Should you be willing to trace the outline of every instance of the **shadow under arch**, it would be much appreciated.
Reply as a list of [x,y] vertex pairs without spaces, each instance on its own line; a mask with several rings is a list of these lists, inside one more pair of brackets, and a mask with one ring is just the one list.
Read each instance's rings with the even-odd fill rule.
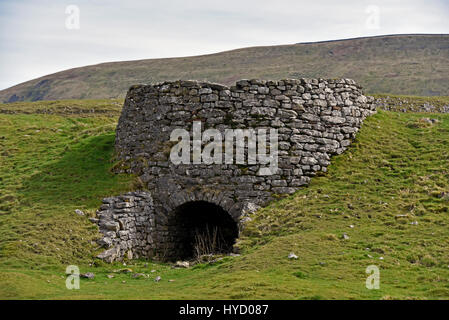
[[171,232],[175,246],[173,259],[191,259],[203,254],[218,253],[228,253],[232,252],[233,246],[239,234],[239,229],[237,223],[228,212],[218,205],[207,201],[199,200],[201,201],[189,201],[175,208],[172,215]]

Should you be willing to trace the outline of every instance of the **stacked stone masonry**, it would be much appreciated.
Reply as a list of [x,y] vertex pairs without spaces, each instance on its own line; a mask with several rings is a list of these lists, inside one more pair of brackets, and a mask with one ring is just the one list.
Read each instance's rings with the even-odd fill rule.
[[154,217],[153,202],[150,194],[143,192],[131,192],[120,196],[103,199],[103,203],[97,213],[99,227],[104,236],[99,242],[101,246],[107,249],[99,257],[109,262],[119,259],[125,256],[130,259],[141,257],[147,257],[151,251],[153,245],[151,236],[154,228]]
[[[165,82],[153,85],[137,85],[129,89],[116,132],[116,152],[121,164],[116,171],[136,174],[149,192],[138,192],[119,197],[106,199],[100,211],[100,230],[104,235],[102,243],[108,250],[101,257],[107,260],[121,259],[125,256],[169,259],[176,256],[179,245],[175,240],[176,208],[185,203],[195,201],[205,201],[215,204],[228,212],[240,227],[246,217],[246,213],[266,204],[278,194],[291,194],[300,187],[305,185],[319,172],[326,172],[332,155],[341,154],[350,144],[365,118],[376,111],[374,99],[363,95],[362,88],[350,79],[290,79],[281,81],[241,80],[231,87],[206,82],[188,81]],[[214,128],[223,133],[226,129],[273,128],[278,129],[278,170],[273,175],[259,175],[260,164],[173,164],[169,157],[171,148],[170,135],[174,129],[185,129],[191,132],[193,121],[202,121],[202,130]]]

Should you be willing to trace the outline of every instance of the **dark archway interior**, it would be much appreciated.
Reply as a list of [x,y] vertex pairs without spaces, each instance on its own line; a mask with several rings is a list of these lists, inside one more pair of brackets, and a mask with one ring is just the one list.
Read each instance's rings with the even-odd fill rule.
[[193,201],[184,204],[175,209],[175,226],[174,235],[178,253],[176,258],[181,259],[187,259],[196,258],[202,255],[208,254],[227,253],[231,252],[236,239],[238,236],[238,228],[237,224],[232,218],[229,213],[219,206],[205,201]]

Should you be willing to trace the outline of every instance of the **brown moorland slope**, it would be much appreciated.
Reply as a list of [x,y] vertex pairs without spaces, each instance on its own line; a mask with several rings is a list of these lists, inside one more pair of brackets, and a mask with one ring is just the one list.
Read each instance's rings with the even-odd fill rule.
[[449,95],[449,35],[395,35],[359,38],[343,40],[287,45],[245,48],[202,56],[156,59],[105,63],[67,70],[29,81],[4,90],[0,92],[0,102],[70,99],[123,98],[131,84],[148,83],[179,79],[205,80],[229,85],[242,78],[260,78],[269,79],[311,77],[334,78],[351,78],[363,85],[367,93],[385,93],[407,95]]

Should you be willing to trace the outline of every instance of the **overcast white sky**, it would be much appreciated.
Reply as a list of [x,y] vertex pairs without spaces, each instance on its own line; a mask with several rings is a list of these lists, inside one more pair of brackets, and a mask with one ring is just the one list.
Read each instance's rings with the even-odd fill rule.
[[[353,0],[347,1],[325,0],[316,1],[288,0],[237,0],[217,1],[209,0],[189,1],[171,0],[81,0],[77,1],[45,0],[0,0],[0,90],[44,75],[70,68],[103,62],[206,54],[243,47],[317,41],[376,35],[403,33],[449,33],[449,0],[389,0],[377,1]],[[75,5],[79,10],[79,29],[76,29],[76,15],[65,14],[68,5]]]

